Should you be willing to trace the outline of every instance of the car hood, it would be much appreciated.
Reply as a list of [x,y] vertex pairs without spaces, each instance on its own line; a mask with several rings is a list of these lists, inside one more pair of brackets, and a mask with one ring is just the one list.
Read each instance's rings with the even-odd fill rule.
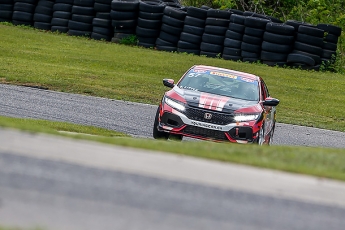
[[179,98],[176,94],[177,94],[184,99],[186,103],[190,106],[196,107],[203,108],[216,111],[229,112],[231,113],[236,111],[251,112],[257,112],[261,111],[258,101],[251,101],[235,98],[218,95],[197,91],[188,90],[184,90],[177,88],[177,90],[171,90],[171,95],[167,95],[175,99]]

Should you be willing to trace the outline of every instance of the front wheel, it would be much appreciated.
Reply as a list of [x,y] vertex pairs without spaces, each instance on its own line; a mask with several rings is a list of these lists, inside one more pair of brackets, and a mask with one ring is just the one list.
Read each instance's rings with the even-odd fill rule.
[[158,107],[155,118],[153,128],[153,138],[156,139],[160,139],[167,140],[169,138],[169,134],[165,132],[160,131],[158,130],[159,120],[158,122],[159,116],[159,110],[160,108]]

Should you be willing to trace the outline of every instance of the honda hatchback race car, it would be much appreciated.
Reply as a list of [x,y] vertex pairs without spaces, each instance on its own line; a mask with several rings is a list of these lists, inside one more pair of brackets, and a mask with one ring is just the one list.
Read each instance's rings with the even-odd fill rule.
[[156,113],[153,129],[153,137],[156,139],[177,139],[182,140],[183,136],[205,140],[220,141],[226,141],[238,143],[247,143],[270,144],[274,133],[276,118],[276,107],[279,103],[278,99],[270,97],[269,92],[266,85],[261,77],[251,74],[222,68],[200,65],[195,65],[186,72],[176,85],[173,79],[163,79],[163,85],[173,88],[165,93],[159,106]]

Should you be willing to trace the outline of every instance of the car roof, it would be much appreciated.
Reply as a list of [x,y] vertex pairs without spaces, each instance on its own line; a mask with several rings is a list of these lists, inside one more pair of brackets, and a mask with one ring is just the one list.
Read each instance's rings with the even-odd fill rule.
[[253,74],[242,72],[234,70],[223,68],[211,66],[201,65],[195,65],[190,69],[199,70],[203,70],[208,71],[206,70],[215,71],[223,71],[228,72],[232,74],[240,77],[244,77],[250,79],[258,81],[260,80],[260,77]]

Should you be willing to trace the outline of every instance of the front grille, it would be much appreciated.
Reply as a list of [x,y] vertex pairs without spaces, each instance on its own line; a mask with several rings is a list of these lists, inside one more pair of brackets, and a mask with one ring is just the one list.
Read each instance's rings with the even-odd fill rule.
[[[234,118],[233,114],[225,113],[221,113],[209,110],[202,109],[190,107],[187,107],[185,111],[185,114],[188,118],[193,120],[205,122],[220,125],[226,125],[234,122]],[[209,113],[212,114],[212,118],[210,119],[205,119],[205,113]]]
[[189,134],[200,136],[207,138],[211,138],[219,140],[227,140],[227,139],[224,132],[215,130],[207,129],[199,127],[193,126],[187,126],[183,131],[184,133]]

